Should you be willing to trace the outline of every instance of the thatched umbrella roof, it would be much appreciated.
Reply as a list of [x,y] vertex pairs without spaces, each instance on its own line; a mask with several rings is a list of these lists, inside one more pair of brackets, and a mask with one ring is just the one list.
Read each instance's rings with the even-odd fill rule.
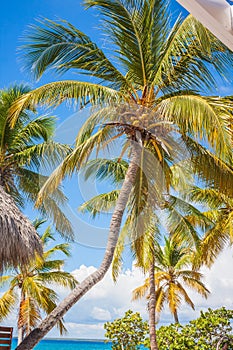
[[36,253],[42,254],[42,248],[41,244],[40,239],[34,227],[30,221],[22,214],[15,204],[11,196],[5,192],[0,185],[0,273],[5,268],[10,267],[14,267],[27,264],[29,260],[35,256],[35,252]]

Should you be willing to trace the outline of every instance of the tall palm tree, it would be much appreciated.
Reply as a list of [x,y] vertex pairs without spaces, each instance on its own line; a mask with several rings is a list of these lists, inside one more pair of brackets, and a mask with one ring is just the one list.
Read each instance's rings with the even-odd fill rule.
[[[69,244],[59,244],[45,251],[47,245],[54,237],[49,226],[41,236],[41,240],[43,245],[43,253],[42,257],[37,256],[37,258],[32,260],[22,268],[18,268],[12,271],[11,275],[4,275],[0,277],[0,285],[9,284],[9,289],[4,293],[0,299],[0,320],[5,319],[17,305],[19,305],[18,316],[18,344],[34,329],[41,320],[41,311],[48,314],[57,306],[58,296],[54,289],[49,286],[51,284],[72,289],[77,285],[77,281],[70,273],[62,271],[65,261],[61,259],[53,258],[53,255],[59,252],[69,256]],[[61,334],[66,331],[62,319],[57,322]],[[35,227],[37,228],[45,221],[35,221]]]
[[[165,244],[164,248],[158,245],[157,245],[155,253],[154,279],[155,283],[156,292],[155,309],[158,316],[161,312],[165,303],[167,303],[176,323],[179,323],[178,314],[178,310],[182,302],[183,301],[194,309],[194,304],[185,289],[187,287],[195,291],[207,299],[209,292],[201,280],[203,276],[201,273],[191,268],[193,257],[193,253],[186,245],[177,243],[177,241],[171,238],[165,238]],[[148,276],[143,285],[137,288],[133,292],[133,300],[134,300],[144,297],[149,292],[150,286],[150,280]]]
[[[123,150],[130,149],[130,162],[111,221],[109,238],[104,259],[99,269],[76,288],[71,294],[18,348],[26,350],[32,348],[53,326],[57,320],[94,285],[102,279],[110,266],[113,256],[125,207],[133,188],[132,203],[133,219],[130,224],[143,233],[152,209],[150,201],[147,197],[151,197],[146,184],[145,165],[151,182],[156,178],[152,158],[157,160],[162,166],[166,166],[164,159],[168,160],[172,148],[167,130],[169,123],[179,130],[186,146],[192,154],[196,173],[220,182],[221,178],[213,176],[213,172],[209,172],[209,162],[214,167],[221,166],[213,153],[207,151],[200,143],[207,144],[223,159],[231,159],[231,133],[228,127],[232,118],[232,105],[229,99],[201,96],[199,92],[214,85],[213,70],[223,74],[228,72],[233,60],[225,47],[191,16],[183,21],[179,18],[172,28],[166,2],[159,0],[85,0],[86,7],[95,6],[100,12],[108,32],[108,37],[112,42],[114,64],[89,37],[67,22],[59,23],[47,20],[32,28],[24,48],[26,66],[38,78],[48,69],[54,69],[61,73],[74,69],[94,78],[96,82],[70,80],[50,83],[38,88],[19,99],[11,110],[12,125],[17,121],[20,111],[25,108],[32,108],[38,104],[56,106],[68,99],[74,99],[80,107],[89,104],[98,107],[88,119],[78,134],[74,151],[68,156],[50,178],[40,193],[39,202],[45,198],[45,194],[52,193],[64,177],[78,170],[87,160],[97,145],[97,150],[108,145],[118,137],[124,137],[125,142]],[[161,193],[157,192],[155,198],[159,199]],[[169,186],[169,175],[165,184]],[[154,156],[146,158],[149,152]]]
[[[48,177],[40,173],[40,171],[45,163],[57,164],[71,151],[68,146],[52,141],[52,137],[55,129],[55,118],[51,116],[35,116],[35,110],[23,109],[20,114],[13,128],[11,127],[9,117],[9,110],[13,103],[21,96],[23,96],[30,91],[28,87],[23,85],[17,85],[6,89],[0,90],[0,186],[13,198],[15,202],[20,208],[24,207],[25,201],[35,203],[37,195],[41,187]],[[65,197],[59,188],[54,195],[49,197],[40,208],[43,215],[48,215],[53,218],[57,229],[63,234],[71,234],[71,227],[69,222],[61,209],[62,206],[65,202]]]

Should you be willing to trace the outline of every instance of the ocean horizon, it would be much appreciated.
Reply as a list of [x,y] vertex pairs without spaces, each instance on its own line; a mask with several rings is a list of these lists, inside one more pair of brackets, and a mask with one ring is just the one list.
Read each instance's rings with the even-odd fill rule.
[[[62,339],[58,338],[60,339],[44,339],[33,349],[38,350],[91,350],[110,350],[111,348],[111,342],[107,343],[103,340],[95,339]],[[17,344],[17,338],[13,338],[12,345],[12,350],[16,348]],[[141,350],[145,349],[145,347],[141,346]]]

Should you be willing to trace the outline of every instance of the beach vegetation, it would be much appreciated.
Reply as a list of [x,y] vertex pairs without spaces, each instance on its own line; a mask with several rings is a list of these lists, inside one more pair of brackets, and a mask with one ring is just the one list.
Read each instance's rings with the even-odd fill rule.
[[112,349],[117,350],[133,350],[140,349],[140,345],[144,344],[145,337],[148,331],[148,326],[147,322],[143,321],[142,318],[138,312],[134,313],[132,310],[128,310],[122,318],[115,319],[114,321],[105,323],[104,327],[106,331],[105,336],[107,338],[112,342]]
[[[11,109],[11,126],[16,123],[22,110],[42,105],[56,107],[66,100],[75,102],[78,107],[92,106],[92,113],[79,131],[73,151],[66,157],[42,187],[36,204],[41,205],[48,195],[52,195],[65,177],[79,171],[94,153],[107,148],[117,139],[122,141],[122,145],[119,149],[119,159],[126,153],[129,159],[129,164],[113,211],[105,255],[99,268],[87,278],[54,310],[53,314],[40,324],[18,348],[18,350],[30,350],[82,296],[104,277],[112,263],[126,207],[130,203],[128,228],[133,234],[132,239],[138,252],[143,251],[144,236],[151,226],[155,207],[165,206],[163,194],[169,192],[172,176],[169,167],[181,149],[177,136],[173,138],[174,134],[178,135],[189,152],[193,174],[204,182],[208,182],[226,191],[226,185],[224,181],[226,163],[232,163],[232,133],[229,127],[232,121],[232,100],[226,97],[207,96],[206,92],[215,87],[214,74],[227,75],[233,62],[232,56],[225,46],[197,21],[191,15],[184,19],[178,18],[173,26],[166,1],[150,0],[117,1],[113,0],[84,0],[85,8],[95,8],[100,14],[111,45],[112,55],[106,54],[85,34],[66,21],[43,20],[37,25],[31,26],[23,50],[25,66],[39,79],[48,69],[61,73],[73,70],[82,74],[82,80],[69,80],[52,82],[31,91],[19,98]],[[151,350],[158,349],[155,337],[151,343]],[[153,253],[147,258],[154,270]],[[87,81],[82,81],[85,74]]]
[[[70,273],[63,271],[65,260],[59,258],[59,254],[63,253],[66,257],[70,256],[69,243],[62,243],[51,246],[51,242],[54,241],[54,234],[49,226],[40,237],[43,247],[43,254],[30,261],[27,265],[9,271],[9,274],[3,274],[0,278],[0,287],[7,286],[7,289],[0,298],[0,321],[2,321],[10,315],[17,308],[18,345],[40,322],[43,314],[47,315],[51,313],[57,305],[59,299],[56,290],[57,287],[68,289],[74,289],[78,282]],[[56,322],[61,335],[66,332],[63,320],[61,319]],[[45,221],[37,219],[34,223],[36,230]]]
[[[56,124],[56,120],[53,116],[45,115],[37,115],[35,108],[23,108],[20,112],[13,128],[11,125],[9,115],[9,109],[17,99],[27,95],[31,89],[25,85],[16,85],[6,89],[0,90],[0,185],[4,191],[12,197],[17,206],[23,210],[26,204],[35,204],[39,190],[48,177],[41,171],[50,164],[58,164],[70,151],[70,147],[54,141],[52,138],[54,134]],[[38,209],[44,217],[52,218],[56,228],[61,234],[68,236],[72,236],[72,228],[61,207],[66,203],[66,198],[61,190],[58,188],[52,195],[48,197]]]
[[[157,332],[157,339],[160,350],[188,350],[186,349],[194,350],[233,350],[233,336],[232,329],[233,311],[223,307],[215,310],[209,308],[206,312],[202,311],[198,318],[189,322],[185,325],[177,324],[172,324],[168,326],[161,326]],[[145,344],[149,349],[149,338]]]

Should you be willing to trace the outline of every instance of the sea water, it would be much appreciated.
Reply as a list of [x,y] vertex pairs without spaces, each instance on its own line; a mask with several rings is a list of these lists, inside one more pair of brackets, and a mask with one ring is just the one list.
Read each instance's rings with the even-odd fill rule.
[[[88,341],[80,340],[49,340],[45,339],[47,340],[42,340],[35,348],[35,350],[109,350],[111,349],[111,345],[110,343],[106,343],[103,341],[96,341],[92,340]],[[12,346],[12,350],[16,348],[17,344],[17,340],[13,338]],[[146,349],[143,347],[141,347],[141,349]]]

